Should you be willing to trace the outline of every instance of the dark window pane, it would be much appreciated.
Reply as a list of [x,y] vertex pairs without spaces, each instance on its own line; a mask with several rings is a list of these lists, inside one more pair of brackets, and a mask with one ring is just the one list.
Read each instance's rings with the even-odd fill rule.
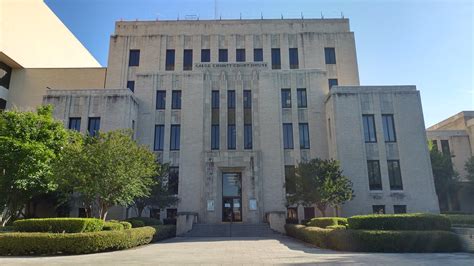
[[373,143],[377,142],[375,125],[374,116],[375,115],[363,115],[364,139],[365,138],[365,143]]
[[164,147],[164,125],[155,125],[154,144],[154,150],[157,151],[162,151]]
[[284,149],[292,149],[294,148],[293,141],[293,135],[292,124],[290,123],[284,123],[283,126],[283,135]]
[[71,130],[80,131],[81,123],[81,118],[70,118],[69,121],[69,127],[67,127]]
[[0,98],[0,110],[5,110],[6,108],[7,101],[4,99]]
[[179,150],[180,148],[180,125],[171,125],[171,129],[170,146],[170,150]]
[[236,129],[235,124],[231,124],[233,125],[228,125],[227,137],[228,139],[228,148],[229,150],[233,150],[236,149]]
[[272,48],[271,51],[271,56],[272,62],[271,60],[272,65],[272,69],[281,69],[281,62],[280,49],[278,48]]
[[389,177],[390,185],[390,189],[393,190],[402,190],[403,188],[402,179],[401,175],[400,164],[398,160],[387,160]]
[[407,213],[406,206],[407,205],[394,205],[394,213],[397,214],[402,214]]
[[251,108],[252,106],[252,95],[250,90],[244,90],[243,93],[243,102],[244,108]]
[[129,66],[139,66],[140,56],[140,50],[130,50],[129,55]]
[[236,100],[235,97],[235,90],[228,90],[228,108],[230,109],[234,109],[235,107]]
[[286,165],[285,168],[285,183],[286,193],[288,194],[292,194],[296,193],[296,189],[295,176],[295,166],[291,165]]
[[307,100],[306,89],[302,88],[298,89],[297,90],[297,94],[298,108],[306,108],[307,106]]
[[387,213],[385,211],[385,205],[373,205],[372,207],[374,215],[375,214],[383,214]]
[[[292,220],[294,223],[298,223],[298,215],[297,208],[295,207],[288,207],[287,210],[287,218],[288,220]],[[288,189],[287,192],[288,194]]]
[[222,195],[225,197],[240,197],[242,193],[242,188],[241,175],[238,173],[225,173],[221,176],[223,176],[222,180],[223,184],[222,189]]
[[282,89],[281,92],[282,108],[291,108],[291,89]]
[[212,92],[212,96],[210,97],[212,97],[211,102],[213,110],[214,109],[218,109],[220,106],[220,95],[218,90],[213,90]]
[[174,70],[175,64],[175,50],[173,49],[170,49],[166,50],[166,59],[165,70]]
[[438,141],[436,140],[431,140],[433,147],[433,148],[435,151],[439,151],[438,145]]
[[216,125],[212,125],[211,128],[211,149],[214,150],[218,150],[220,145],[219,146],[220,142],[219,126],[218,124]]
[[263,49],[259,48],[255,49],[254,50],[254,62],[262,62],[263,60]]
[[160,220],[161,218],[160,211],[162,210],[155,208],[151,208],[150,211],[150,218],[152,218]]
[[192,70],[193,58],[193,50],[191,49],[186,49],[184,50],[183,61],[183,70]]
[[246,58],[245,49],[236,49],[236,62],[245,62],[246,60]]
[[394,119],[393,115],[382,115],[382,119],[383,125],[384,134],[385,142],[396,142],[396,135],[395,130]]
[[298,49],[296,48],[290,48],[289,51],[289,57],[290,69],[298,69],[299,67],[298,53]]
[[252,141],[252,125],[250,124],[245,124],[244,127],[244,149],[252,149],[253,144]]
[[166,91],[162,90],[158,90],[157,92],[156,99],[156,110],[165,109],[166,105]]
[[179,168],[177,167],[169,167],[168,183],[167,184],[168,192],[171,194],[178,194],[179,180]]
[[328,64],[336,64],[336,59],[335,48],[324,48],[325,54],[325,63]]
[[228,50],[226,49],[219,49],[219,62],[228,62]]
[[299,126],[300,145],[300,148],[303,149],[309,149],[310,147],[309,128],[308,124],[306,123],[300,123]]
[[315,208],[313,207],[304,207],[304,218],[305,220],[310,219],[315,217]]
[[210,60],[211,58],[209,57],[211,57],[210,53],[210,49],[201,49],[201,62],[208,62],[212,61]]
[[445,155],[450,155],[450,150],[449,141],[447,140],[441,140],[441,145],[442,153]]
[[181,109],[181,90],[173,90],[172,93],[172,109]]
[[175,208],[169,208],[171,209],[167,209],[167,219],[176,219],[177,217],[177,209]]
[[337,86],[338,84],[338,80],[336,79],[328,79],[329,89],[333,88],[331,87],[333,86]]
[[127,88],[131,90],[133,93],[134,91],[135,81],[127,81]]
[[368,173],[369,185],[369,189],[372,190],[382,190],[382,183],[381,178],[380,165],[378,160],[370,160],[368,161],[367,162]]
[[97,136],[98,133],[100,129],[100,117],[90,117],[88,123],[88,131],[89,135],[94,137]]

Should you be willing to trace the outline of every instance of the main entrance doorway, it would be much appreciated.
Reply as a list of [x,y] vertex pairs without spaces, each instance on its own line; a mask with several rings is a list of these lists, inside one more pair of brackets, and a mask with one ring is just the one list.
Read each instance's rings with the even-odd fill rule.
[[242,192],[241,173],[223,173],[222,178],[222,198],[223,206],[222,213],[222,222],[242,222]]

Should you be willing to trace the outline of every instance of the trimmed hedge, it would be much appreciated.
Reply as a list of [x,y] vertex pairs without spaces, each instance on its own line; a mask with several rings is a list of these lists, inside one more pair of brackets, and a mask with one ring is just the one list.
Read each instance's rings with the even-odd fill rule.
[[326,229],[331,229],[342,230],[346,229],[346,226],[344,225],[330,225],[332,226],[327,226]]
[[39,232],[68,233],[94,232],[101,231],[104,225],[104,221],[99,219],[93,218],[44,218],[40,219],[30,219],[16,220],[13,224],[15,231],[20,232]]
[[83,254],[124,249],[135,247],[141,245],[147,244],[151,242],[157,230],[151,227],[138,228],[118,231],[107,231],[80,233],[65,234],[61,233],[8,233],[0,234],[0,255],[48,255],[71,254]]
[[474,227],[474,215],[456,214],[451,214],[447,215],[442,215],[449,219],[453,225],[460,226],[458,225],[465,227],[470,227],[468,226]]
[[5,227],[0,226],[0,233],[3,232],[10,232],[14,231],[14,230],[13,226],[3,226]]
[[153,237],[152,243],[153,242],[155,242],[170,238],[175,237],[176,235],[176,226],[174,225],[155,225],[157,226],[152,226],[156,231]]
[[351,229],[374,230],[425,230],[436,230],[449,231],[451,228],[451,223],[449,219],[441,215],[415,213],[413,214],[371,215],[361,215],[348,218],[348,228]]
[[145,226],[144,222],[139,220],[129,219],[130,220],[126,220],[126,222],[130,223],[132,227],[132,228],[136,228],[143,227]]
[[119,221],[120,225],[121,223],[125,230],[126,229],[130,229],[132,228],[132,224],[129,222],[123,221]]
[[336,226],[338,225],[347,226],[347,218],[339,217],[316,217],[318,218],[313,218],[306,223],[306,226],[313,226],[318,227],[325,228],[328,226]]
[[112,221],[106,221],[104,225],[102,230],[105,231],[117,231],[124,230],[124,226],[121,223]]
[[159,219],[146,217],[134,217],[126,220],[127,221],[131,220],[138,221],[142,221],[144,224],[144,226],[149,226],[162,225],[162,223]]
[[323,248],[328,248],[336,250],[345,251],[372,252],[455,252],[462,251],[461,241],[457,235],[451,232],[443,231],[386,231],[376,230],[372,231],[364,230],[333,230],[314,227],[307,227],[300,225],[292,225],[286,224],[285,228],[288,235]]

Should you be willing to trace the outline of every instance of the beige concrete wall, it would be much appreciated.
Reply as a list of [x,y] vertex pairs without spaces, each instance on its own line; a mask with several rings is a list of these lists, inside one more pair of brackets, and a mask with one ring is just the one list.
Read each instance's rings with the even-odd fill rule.
[[106,68],[33,68],[31,69],[14,69],[12,75],[9,92],[9,100],[7,104],[7,108],[16,107],[22,109],[31,109],[42,104],[43,97],[46,93],[48,87],[55,89],[67,90],[82,89],[88,89],[86,88],[97,89],[104,88],[106,71]]

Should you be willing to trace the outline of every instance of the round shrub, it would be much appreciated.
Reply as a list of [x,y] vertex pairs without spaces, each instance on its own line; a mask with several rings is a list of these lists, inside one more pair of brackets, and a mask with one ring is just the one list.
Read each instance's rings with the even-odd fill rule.
[[133,219],[130,219],[126,221],[129,222],[131,224],[132,228],[135,228],[144,227],[145,225],[143,221]]
[[83,254],[100,252],[125,249],[147,244],[151,242],[157,229],[150,227],[139,228],[117,231],[107,231],[80,233],[65,234],[61,233],[6,233],[0,234],[0,255],[36,255]]
[[124,226],[121,223],[112,221],[108,221],[107,223],[106,221],[103,227],[103,230],[106,231],[117,231],[124,230]]
[[474,227],[474,215],[458,214],[450,214],[448,215],[442,215],[445,217],[449,219],[453,225],[457,226]]
[[176,226],[174,225],[155,225],[157,226],[152,226],[156,231],[153,237],[152,243],[153,242],[154,242],[166,239],[171,238],[176,236]]
[[449,231],[451,228],[451,224],[449,219],[441,215],[415,213],[413,214],[374,215],[361,215],[348,218],[348,228],[352,229],[373,230],[436,230]]
[[120,221],[119,223],[123,225],[124,229],[130,229],[132,228],[132,224],[128,222],[124,221]]
[[307,226],[314,226],[318,227],[325,228],[328,226],[335,226],[339,225],[346,226],[347,224],[347,218],[339,217],[316,217],[318,218],[313,218],[306,223]]
[[162,225],[162,223],[159,219],[146,217],[134,217],[126,220],[127,221],[132,220],[136,220],[141,221],[143,222],[145,226],[149,226]]
[[28,219],[18,220],[13,223],[14,230],[18,232],[39,232],[68,233],[94,232],[101,231],[104,225],[104,221],[99,219],[93,218],[43,218],[39,219]]

